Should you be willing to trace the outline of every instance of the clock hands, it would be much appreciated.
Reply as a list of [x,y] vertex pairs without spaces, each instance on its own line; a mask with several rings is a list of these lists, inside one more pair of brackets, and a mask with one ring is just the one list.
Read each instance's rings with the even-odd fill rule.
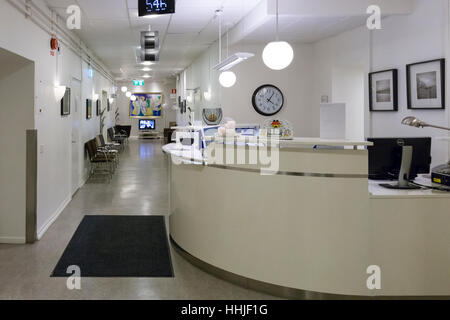
[[267,98],[267,102],[271,102],[272,99],[275,93],[273,92],[271,97],[268,99]]

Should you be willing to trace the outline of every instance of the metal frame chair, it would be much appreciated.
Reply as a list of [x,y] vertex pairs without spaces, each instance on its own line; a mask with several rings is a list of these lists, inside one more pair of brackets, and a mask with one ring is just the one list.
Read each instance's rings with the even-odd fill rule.
[[108,175],[108,183],[111,182],[114,171],[114,164],[112,158],[105,152],[97,149],[95,139],[93,139],[87,142],[86,142],[85,146],[87,150],[90,162],[90,173],[89,178],[96,174]]

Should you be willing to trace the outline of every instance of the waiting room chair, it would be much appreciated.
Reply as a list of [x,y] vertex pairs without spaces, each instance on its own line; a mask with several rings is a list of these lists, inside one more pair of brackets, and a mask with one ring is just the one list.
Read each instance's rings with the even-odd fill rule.
[[96,144],[95,139],[86,142],[85,147],[88,153],[89,158],[91,166],[90,167],[90,177],[96,174],[108,175],[108,182],[111,181],[114,170],[114,164],[111,156],[110,156],[105,152],[98,150]]
[[117,135],[112,127],[107,130],[108,136],[110,140],[111,141],[115,143],[124,144],[127,138],[123,135]]
[[111,148],[111,147],[105,144],[102,144],[102,139],[100,139],[100,136],[97,136],[94,140],[96,145],[97,151],[99,151],[107,154],[108,157],[110,157],[114,164],[115,165],[114,168],[117,168],[119,164],[119,151]]

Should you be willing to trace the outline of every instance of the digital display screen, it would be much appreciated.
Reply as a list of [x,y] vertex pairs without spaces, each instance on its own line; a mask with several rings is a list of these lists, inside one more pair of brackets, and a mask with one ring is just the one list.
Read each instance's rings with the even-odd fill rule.
[[175,13],[175,0],[139,0],[138,5],[139,11],[139,15],[140,17],[150,15],[168,14],[172,14]]
[[139,126],[140,130],[155,130],[156,126],[155,120],[140,120],[139,122]]

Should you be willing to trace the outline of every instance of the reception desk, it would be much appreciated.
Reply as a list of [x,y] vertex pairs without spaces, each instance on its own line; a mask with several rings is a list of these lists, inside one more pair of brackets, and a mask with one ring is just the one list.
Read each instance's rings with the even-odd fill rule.
[[[193,263],[218,276],[246,287],[290,298],[327,298],[450,295],[450,195],[446,193],[425,192],[414,195],[404,194],[384,194],[368,181],[368,141],[327,140],[304,138],[297,138],[291,141],[279,143],[279,163],[277,172],[264,170],[262,164],[250,164],[249,155],[262,146],[233,145],[234,158],[240,152],[247,154],[245,163],[225,161],[230,149],[220,151],[222,161],[210,161],[209,156],[227,145],[212,142],[204,154],[191,154],[185,150],[177,150],[174,144],[165,146],[164,150],[170,157],[170,236],[176,248]],[[381,270],[381,290],[369,290],[367,286],[367,267],[377,265]]]

